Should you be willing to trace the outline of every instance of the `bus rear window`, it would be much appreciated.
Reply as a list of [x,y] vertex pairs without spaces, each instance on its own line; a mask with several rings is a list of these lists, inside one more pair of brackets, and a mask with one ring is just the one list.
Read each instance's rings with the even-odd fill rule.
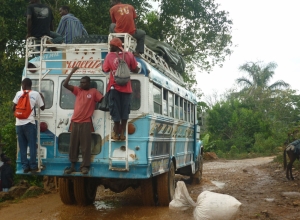
[[141,102],[141,88],[140,81],[136,80],[131,80],[132,91],[131,104],[131,110],[138,110],[140,108]]
[[[69,154],[70,135],[70,134],[71,133],[61,133],[58,138],[58,151],[62,154]],[[91,154],[94,155],[98,154],[101,152],[102,146],[102,139],[100,135],[95,133],[92,133],[91,140]]]
[[[50,109],[52,107],[53,103],[53,102],[54,84],[52,80],[42,80],[41,83],[41,93],[43,94],[45,102],[45,109]],[[32,83],[32,89],[36,91],[39,91],[39,80],[34,80],[33,78]]]
[[[73,109],[74,107],[75,100],[75,96],[72,92],[67,89],[63,87],[63,81],[61,85],[60,102],[60,107],[63,109]],[[99,80],[91,80],[90,87],[92,88],[96,88],[102,95],[104,90],[104,85],[103,81]],[[74,80],[70,80],[69,83],[70,85],[79,86],[80,84],[80,79],[72,79]]]

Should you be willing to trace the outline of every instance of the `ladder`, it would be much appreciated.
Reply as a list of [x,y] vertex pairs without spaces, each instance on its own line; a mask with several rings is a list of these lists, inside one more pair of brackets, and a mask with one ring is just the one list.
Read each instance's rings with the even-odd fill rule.
[[[29,58],[33,55],[38,55],[40,56],[39,65],[39,80],[38,91],[40,94],[41,90],[41,81],[49,72],[50,71],[46,71],[44,75],[42,75],[42,59],[45,52],[46,52],[47,46],[45,46],[47,40],[51,39],[52,38],[46,36],[39,39],[37,39],[33,37],[29,37],[26,41],[26,45],[25,64],[25,78],[27,75],[27,71]],[[37,134],[38,150],[37,148],[38,156],[38,171],[36,172],[41,172],[44,168],[41,158],[41,154],[40,133],[40,108],[38,108],[38,111],[36,116],[37,122]]]
[[[109,125],[110,123],[109,130],[109,170],[116,171],[129,171],[129,164],[128,160],[129,156],[128,145],[128,120],[127,122],[125,132],[126,139],[123,141],[116,141],[112,139],[111,134],[113,129],[112,128],[112,124],[113,122],[110,116],[109,119]],[[125,155],[119,156],[120,155],[116,156],[112,155],[112,144],[115,142],[125,142]],[[113,166],[113,162],[121,162],[124,161],[125,163],[125,167]],[[124,148],[119,150],[123,150],[124,152]]]

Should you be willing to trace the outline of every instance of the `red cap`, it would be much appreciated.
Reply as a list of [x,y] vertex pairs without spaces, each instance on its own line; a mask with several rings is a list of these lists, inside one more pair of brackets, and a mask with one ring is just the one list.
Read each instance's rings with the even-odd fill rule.
[[110,41],[110,45],[116,46],[117,47],[123,51],[122,42],[119,38],[114,38]]

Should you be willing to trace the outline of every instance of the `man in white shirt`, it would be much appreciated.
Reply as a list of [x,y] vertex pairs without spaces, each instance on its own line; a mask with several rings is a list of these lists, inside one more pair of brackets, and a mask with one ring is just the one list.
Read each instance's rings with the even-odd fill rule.
[[[26,119],[22,119],[16,118],[16,128],[18,139],[19,146],[20,150],[20,154],[22,166],[24,173],[28,173],[30,171],[34,172],[38,170],[36,159],[36,155],[37,151],[36,147],[37,137],[37,131],[34,116],[34,106],[37,105],[41,110],[45,110],[44,102],[44,98],[42,94],[36,91],[31,91],[32,82],[30,78],[25,78],[22,82],[22,91],[18,91],[15,96],[13,100],[13,111],[15,111],[20,97],[21,97],[26,90],[30,90],[29,94],[30,100],[31,110],[32,108],[31,114]],[[27,146],[29,146],[30,154],[30,160],[27,159]]]

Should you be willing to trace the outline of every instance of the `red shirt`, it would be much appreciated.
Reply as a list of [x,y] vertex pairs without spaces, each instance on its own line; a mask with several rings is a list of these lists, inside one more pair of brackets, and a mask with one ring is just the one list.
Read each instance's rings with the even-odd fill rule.
[[120,4],[117,4],[110,9],[110,15],[113,23],[116,23],[115,32],[118,33],[125,33],[134,34],[136,30],[134,20],[137,16],[135,10],[133,6],[128,4],[124,4],[118,3]]
[[[117,69],[118,65],[118,58],[115,52],[111,52],[109,53],[108,53],[105,59],[102,67],[104,72],[110,72],[109,82],[107,88],[107,92],[110,90],[111,86],[115,86],[113,87],[118,91],[126,93],[132,93],[131,82],[130,80],[126,85],[122,86],[118,85],[114,80],[113,74],[114,75]],[[137,66],[137,62],[135,58],[132,53],[128,52],[125,52],[125,60],[128,66],[131,71],[135,70]],[[123,59],[123,53],[121,52],[119,52],[119,57]]]
[[74,113],[72,117],[72,121],[81,123],[84,122],[91,122],[91,116],[92,116],[95,109],[95,104],[102,99],[102,95],[98,90],[94,88],[90,88],[89,90],[84,90],[79,87],[75,86],[74,85],[73,93],[76,97],[74,109]]

